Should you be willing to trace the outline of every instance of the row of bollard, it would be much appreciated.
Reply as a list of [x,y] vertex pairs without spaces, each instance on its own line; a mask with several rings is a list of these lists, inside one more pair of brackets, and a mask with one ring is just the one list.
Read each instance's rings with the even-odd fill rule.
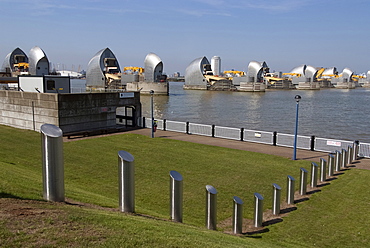
[[[62,132],[60,128],[50,124],[45,124],[40,127],[42,138],[43,170],[43,195],[45,200],[52,201],[64,201],[64,173]],[[134,167],[134,158],[130,153],[120,150],[118,154],[119,197],[119,207],[121,212],[126,212],[131,213],[135,212],[135,190]],[[320,182],[326,181],[326,175],[332,176],[337,172],[351,164],[353,160],[357,160],[358,148],[358,144],[354,143],[354,147],[348,145],[348,150],[337,151],[328,155],[328,162],[322,158],[320,160]],[[183,177],[178,171],[170,171],[170,215],[172,220],[178,222],[182,222],[183,212]],[[217,226],[217,191],[212,185],[206,185],[206,227],[211,230],[216,230]],[[243,202],[239,197],[234,196],[233,201],[234,205],[233,210],[233,232],[236,234],[242,234],[243,218]],[[258,193],[254,193],[254,227],[262,227],[263,219],[263,205],[264,197]],[[272,186],[272,215],[280,215],[281,190],[280,186],[274,183]],[[287,204],[294,204],[295,184],[295,179],[289,175],[287,177],[287,185],[286,200]],[[299,194],[303,195],[307,194],[307,180],[308,172],[305,168],[300,168],[300,175]],[[317,186],[319,166],[313,162],[311,164],[311,175],[310,186],[313,188]]]

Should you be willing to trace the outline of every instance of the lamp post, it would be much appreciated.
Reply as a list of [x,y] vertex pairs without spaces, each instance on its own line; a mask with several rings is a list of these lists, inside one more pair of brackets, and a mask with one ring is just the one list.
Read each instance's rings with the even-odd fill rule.
[[300,99],[301,101],[301,97],[300,95],[296,95],[295,97],[296,103],[296,116],[295,127],[294,144],[293,158],[291,159],[296,160],[296,156],[297,142],[298,123],[298,119],[299,103]]
[[154,138],[154,110],[153,99],[154,91],[152,90],[150,90],[151,100],[151,138]]

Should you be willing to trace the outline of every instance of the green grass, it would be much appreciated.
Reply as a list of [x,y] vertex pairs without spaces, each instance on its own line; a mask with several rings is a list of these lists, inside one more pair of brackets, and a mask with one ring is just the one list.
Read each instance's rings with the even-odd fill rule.
[[[309,200],[298,204],[298,209],[292,212],[280,223],[268,226],[266,233],[240,237],[231,236],[220,232],[230,227],[219,227],[219,232],[209,231],[204,228],[205,210],[205,185],[210,184],[218,190],[217,203],[217,217],[219,223],[232,217],[232,197],[237,196],[244,200],[244,218],[253,219],[253,193],[258,192],[265,197],[265,209],[271,208],[272,183],[277,183],[283,188],[282,201],[285,197],[286,176],[290,175],[299,180],[299,167],[310,168],[310,161],[292,161],[281,157],[160,138],[151,139],[145,136],[130,134],[124,134],[98,138],[74,141],[64,143],[64,156],[66,197],[78,201],[115,209],[118,209],[118,150],[126,150],[135,157],[136,211],[139,215],[148,215],[154,218],[147,218],[108,211],[92,209],[80,209],[72,206],[58,205],[53,207],[63,208],[70,222],[80,225],[87,225],[98,232],[97,241],[88,239],[78,242],[83,246],[84,242],[109,247],[121,246],[188,247],[238,247],[242,246],[261,247],[310,246],[329,247],[364,247],[370,245],[368,229],[370,221],[367,184],[370,178],[370,171],[351,169],[313,195]],[[41,142],[39,133],[0,126],[0,197],[14,196],[24,199],[42,200]],[[169,170],[175,170],[181,173],[184,179],[184,224],[178,224],[167,221],[169,217]],[[0,239],[12,236],[2,224],[0,218]],[[20,247],[33,238],[26,235],[19,241]],[[73,244],[69,236],[62,239],[63,244]]]

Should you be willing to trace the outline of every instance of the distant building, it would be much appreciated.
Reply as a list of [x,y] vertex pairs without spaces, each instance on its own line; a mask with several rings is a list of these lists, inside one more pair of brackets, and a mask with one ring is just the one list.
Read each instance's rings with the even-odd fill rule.
[[217,76],[221,75],[221,58],[218,56],[213,56],[211,59],[211,66],[213,74],[213,75]]

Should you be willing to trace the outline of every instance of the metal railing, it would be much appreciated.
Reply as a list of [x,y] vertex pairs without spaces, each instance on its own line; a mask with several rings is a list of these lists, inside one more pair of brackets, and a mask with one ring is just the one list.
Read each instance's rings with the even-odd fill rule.
[[[251,130],[240,128],[226,127],[211,125],[165,120],[167,119],[159,120],[157,118],[157,129],[166,131],[183,132],[181,133],[193,134],[212,137],[221,138],[266,144],[270,144],[276,146],[293,147],[294,139],[294,135],[274,132]],[[307,136],[297,135],[297,148],[315,151],[334,153],[337,150],[347,149],[349,145],[353,147],[354,141],[337,140],[324,138],[318,138],[314,136]],[[370,158],[370,143],[360,143],[358,153],[360,157]],[[151,128],[151,119],[143,117],[143,127]]]

